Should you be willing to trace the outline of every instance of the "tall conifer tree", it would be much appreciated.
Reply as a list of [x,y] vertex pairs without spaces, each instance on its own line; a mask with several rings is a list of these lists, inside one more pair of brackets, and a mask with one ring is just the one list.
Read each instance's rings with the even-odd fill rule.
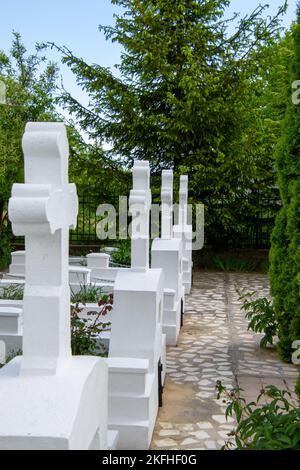
[[270,270],[271,288],[274,299],[279,325],[279,350],[284,360],[290,360],[293,340],[300,339],[300,105],[296,105],[292,98],[292,85],[295,81],[300,80],[300,6],[298,4],[297,21],[293,27],[292,35],[293,39],[293,56],[290,67],[290,87],[287,91],[287,99],[286,113],[282,128],[282,135],[276,152],[276,164],[278,176],[278,181],[282,202],[282,208],[278,215],[276,225],[272,237],[272,246],[270,255],[271,265]]

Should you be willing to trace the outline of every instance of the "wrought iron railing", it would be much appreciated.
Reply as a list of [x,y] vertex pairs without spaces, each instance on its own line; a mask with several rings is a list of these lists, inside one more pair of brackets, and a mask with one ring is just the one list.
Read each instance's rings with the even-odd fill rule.
[[[241,211],[238,217],[236,216],[237,223],[232,226],[227,233],[223,232],[222,228],[219,230],[214,227],[217,226],[218,220],[214,221],[213,231],[206,227],[205,234],[206,243],[213,246],[220,245],[226,247],[248,248],[267,249],[270,247],[270,240],[275,221],[276,215],[280,207],[280,203],[272,201],[264,201],[264,204],[257,204],[258,210],[251,214]],[[79,209],[77,227],[70,231],[70,246],[78,245],[87,246],[95,245],[99,246],[106,244],[112,245],[115,242],[110,240],[100,242],[97,236],[97,225],[100,219],[97,215],[97,209],[101,201],[100,197],[83,194],[79,196]],[[23,246],[24,242],[24,237],[12,237],[12,241],[13,245]],[[222,201],[218,205],[218,210],[233,210],[231,205]],[[235,230],[237,225],[239,225],[239,230]]]

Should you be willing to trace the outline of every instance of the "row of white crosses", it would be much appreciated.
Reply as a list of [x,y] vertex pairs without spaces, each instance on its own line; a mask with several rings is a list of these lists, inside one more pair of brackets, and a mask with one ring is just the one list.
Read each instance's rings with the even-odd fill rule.
[[[117,431],[119,435],[119,448],[149,448],[159,404],[158,390],[161,380],[159,364],[165,362],[165,335],[169,344],[176,344],[183,308],[182,267],[186,228],[185,207],[181,201],[181,225],[173,228],[173,173],[167,169],[162,176],[162,237],[152,243],[152,269],[149,268],[149,214],[151,206],[150,175],[149,163],[136,161],[133,168],[133,184],[129,204],[132,217],[132,258],[131,269],[118,270],[114,288],[114,306],[108,365],[105,360],[93,357],[71,357],[70,345],[68,230],[76,224],[78,205],[75,185],[68,184],[68,142],[63,124],[27,124],[23,142],[25,161],[25,185],[14,185],[9,207],[9,213],[15,235],[26,235],[26,283],[23,306],[24,322],[23,355],[3,368],[0,374],[0,389],[5,391],[5,400],[0,401],[0,448],[107,448],[107,436]],[[10,410],[20,404],[17,416],[11,415]],[[93,254],[90,259],[95,262]]]
[[[191,228],[187,223],[187,176],[181,176],[180,183],[180,190],[179,221],[178,225],[173,228],[173,174],[171,170],[166,170],[162,172],[162,188],[161,192],[162,208],[162,233],[161,238],[166,240],[176,237],[182,238],[183,260],[183,284],[185,288],[185,293],[189,293],[191,285],[191,275],[192,271],[191,254],[191,249],[189,239],[191,232]],[[102,288],[111,289],[116,277],[118,271],[126,268],[110,267],[110,254],[103,253],[91,253],[85,257],[69,257],[69,282],[72,292],[78,292],[81,286],[89,283],[100,284]],[[9,274],[4,276],[0,283],[0,289],[9,286],[23,285],[25,276],[25,251],[16,251],[11,254],[12,261],[9,267]],[[80,266],[76,266],[76,263],[82,263],[85,260],[87,264],[87,268]]]
[[[154,240],[151,248],[152,268],[162,268],[165,276],[164,289],[164,304],[162,324],[168,346],[177,344],[178,335],[184,309],[184,293],[190,293],[192,272],[192,262],[191,241],[192,229],[187,220],[187,191],[188,177],[184,175],[180,177],[180,198],[178,224],[173,226],[174,211],[173,206],[173,170],[163,170],[162,175],[161,198],[161,238]],[[92,279],[108,279],[114,283],[117,273],[121,271],[126,271],[126,268],[109,267],[109,255],[102,253],[92,253],[87,256],[88,266],[91,270]],[[144,231],[144,241],[135,240],[132,247],[133,264],[138,267],[141,262],[140,243],[144,243],[147,248],[143,253],[144,263],[148,263],[147,251],[149,246],[149,212],[147,221],[142,221]],[[146,170],[148,162],[138,162],[134,168],[134,174],[138,165]],[[147,188],[146,180],[141,184],[141,188]],[[139,217],[135,222],[135,213],[133,223],[140,223]],[[147,240],[145,236],[146,226],[147,228]]]

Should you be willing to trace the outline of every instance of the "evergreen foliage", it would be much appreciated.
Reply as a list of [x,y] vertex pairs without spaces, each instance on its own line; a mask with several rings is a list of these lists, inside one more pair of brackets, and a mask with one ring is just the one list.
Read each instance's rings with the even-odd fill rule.
[[[243,222],[247,213],[248,220],[269,209],[277,198],[272,156],[279,130],[276,116],[270,114],[265,95],[268,77],[274,61],[274,51],[279,37],[280,19],[286,5],[282,6],[274,18],[265,17],[266,6],[260,6],[247,17],[239,19],[235,16],[230,19],[225,15],[230,0],[111,0],[121,9],[114,26],[99,26],[107,39],[117,42],[123,47],[118,76],[99,64],[89,64],[66,48],[52,45],[61,51],[64,61],[75,74],[78,83],[89,97],[89,104],[86,108],[65,90],[60,101],[73,115],[90,138],[109,142],[113,149],[107,154],[121,163],[131,165],[133,158],[149,159],[154,173],[166,167],[174,168],[176,174],[184,172],[190,173],[190,200],[206,204],[206,233],[208,242],[222,244],[239,240],[240,233],[248,231]],[[234,24],[237,30],[231,33]]]
[[284,360],[290,360],[292,352],[292,345],[293,341],[300,338],[300,107],[294,104],[292,100],[292,83],[300,78],[300,7],[298,7],[297,22],[293,27],[292,35],[293,43],[293,57],[291,63],[289,77],[290,84],[287,89],[286,102],[286,113],[282,128],[282,135],[276,153],[276,164],[278,176],[278,183],[283,206],[278,215],[275,228],[272,237],[272,246],[270,256],[270,271],[271,289],[274,300],[274,304],[279,325],[279,352]]

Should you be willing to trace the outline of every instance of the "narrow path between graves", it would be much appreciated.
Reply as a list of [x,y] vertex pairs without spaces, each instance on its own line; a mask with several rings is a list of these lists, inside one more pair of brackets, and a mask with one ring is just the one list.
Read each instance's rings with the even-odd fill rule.
[[245,390],[244,397],[250,400],[255,399],[263,386],[270,384],[293,391],[298,371],[297,367],[281,363],[274,350],[262,350],[259,346],[260,336],[247,331],[247,322],[241,309],[235,287],[245,288],[250,291],[255,290],[262,296],[268,295],[268,279],[266,275],[252,274],[195,272],[193,290],[186,300],[186,311],[184,324],[177,347],[169,347],[167,354],[167,375],[163,397],[164,405],[159,412],[152,443],[151,449],[219,449],[224,443],[233,424],[224,419],[224,402],[216,400],[215,384],[218,379],[228,386],[238,386]]

